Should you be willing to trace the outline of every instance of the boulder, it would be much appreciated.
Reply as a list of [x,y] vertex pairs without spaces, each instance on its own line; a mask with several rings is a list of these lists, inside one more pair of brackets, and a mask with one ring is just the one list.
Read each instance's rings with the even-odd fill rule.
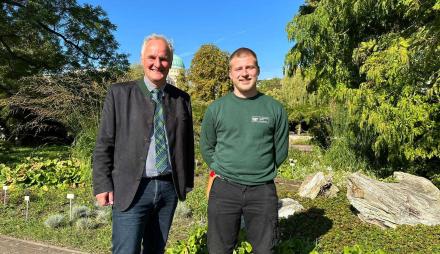
[[387,183],[378,181],[370,178],[360,173],[354,173],[348,177],[347,197],[353,207],[359,212],[358,217],[365,222],[372,223],[384,228],[394,228],[398,225],[414,225],[418,224],[433,225],[440,225],[440,190],[433,185],[430,181],[424,178],[401,172],[395,172],[394,177],[399,182]]
[[279,200],[278,207],[278,218],[280,219],[284,218],[286,219],[290,216],[294,215],[294,214],[304,210],[304,207],[297,201],[290,198],[286,198]]
[[332,176],[326,176],[321,171],[317,173],[306,177],[306,178],[302,183],[298,191],[300,196],[312,199],[316,198],[319,195],[327,197],[335,197],[339,189],[332,184]]

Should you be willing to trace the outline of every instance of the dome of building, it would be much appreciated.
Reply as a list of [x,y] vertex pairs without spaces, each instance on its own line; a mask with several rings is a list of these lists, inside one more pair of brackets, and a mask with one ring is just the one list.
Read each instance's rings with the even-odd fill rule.
[[175,54],[173,54],[173,60],[171,68],[184,69],[185,69],[185,68],[182,58]]

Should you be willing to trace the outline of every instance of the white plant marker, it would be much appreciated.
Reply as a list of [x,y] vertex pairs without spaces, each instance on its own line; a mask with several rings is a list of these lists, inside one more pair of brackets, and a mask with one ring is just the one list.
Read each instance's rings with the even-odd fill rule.
[[29,206],[30,197],[27,195],[23,197],[25,198],[24,199],[26,203],[26,221],[28,220],[28,216]]
[[4,185],[3,187],[4,193],[4,205],[6,205],[6,200],[7,194],[8,186]]
[[74,198],[74,194],[67,194],[67,198],[69,199],[70,207],[70,220],[72,220],[72,201]]
[[197,167],[198,161],[199,160],[195,159],[195,171],[197,171]]

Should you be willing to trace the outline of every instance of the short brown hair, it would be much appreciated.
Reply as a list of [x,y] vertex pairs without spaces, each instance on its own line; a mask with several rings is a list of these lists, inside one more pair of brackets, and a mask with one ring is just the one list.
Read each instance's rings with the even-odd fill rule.
[[229,58],[229,66],[231,61],[231,60],[236,57],[240,57],[244,55],[251,55],[255,58],[256,62],[256,65],[259,69],[258,60],[256,54],[253,50],[250,49],[245,47],[240,47],[242,48],[239,48],[232,53]]

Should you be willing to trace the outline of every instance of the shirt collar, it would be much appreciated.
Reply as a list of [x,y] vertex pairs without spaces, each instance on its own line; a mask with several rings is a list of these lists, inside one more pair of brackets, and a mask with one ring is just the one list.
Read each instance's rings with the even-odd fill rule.
[[[152,83],[145,75],[144,77],[144,82],[149,92],[150,92],[154,89],[156,89],[156,86],[152,84]],[[160,89],[162,93],[162,96],[164,91],[164,90],[167,85],[167,82],[165,85],[158,89]]]

